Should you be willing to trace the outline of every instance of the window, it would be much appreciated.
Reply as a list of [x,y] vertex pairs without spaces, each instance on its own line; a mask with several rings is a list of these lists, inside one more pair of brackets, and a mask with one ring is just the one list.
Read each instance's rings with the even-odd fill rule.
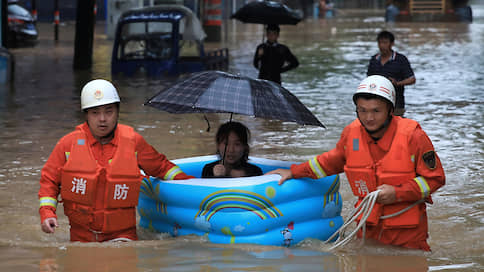
[[118,52],[118,58],[123,60],[144,59],[166,59],[171,57],[173,52],[173,44],[171,36],[173,25],[169,22],[137,22],[133,23],[124,24],[121,33],[120,49]]

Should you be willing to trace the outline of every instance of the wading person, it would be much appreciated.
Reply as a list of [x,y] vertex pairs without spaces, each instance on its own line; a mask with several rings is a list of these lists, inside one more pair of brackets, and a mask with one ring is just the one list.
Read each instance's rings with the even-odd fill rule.
[[[280,184],[291,178],[309,177],[314,179],[345,172],[354,194],[359,199],[358,204],[370,192],[379,190],[377,201],[366,223],[366,239],[373,239],[383,243],[409,248],[431,251],[427,243],[428,229],[426,210],[426,203],[432,204],[431,194],[445,184],[445,175],[440,161],[429,138],[416,121],[393,115],[395,100],[395,91],[392,83],[383,76],[370,76],[363,80],[358,87],[353,97],[356,108],[357,119],[345,128],[335,148],[302,164],[292,165],[290,169],[277,169],[266,174],[281,174]],[[357,236],[362,237],[361,229]],[[385,215],[389,218],[380,218]]]
[[59,193],[61,195],[64,207],[64,213],[69,219],[71,241],[94,242],[125,240],[136,240],[136,208],[142,178],[140,168],[148,175],[155,176],[166,180],[192,178],[181,171],[179,167],[168,161],[166,157],[158,152],[139,134],[133,128],[118,123],[120,101],[116,88],[106,80],[98,79],[89,82],[83,88],[81,94],[81,108],[85,115],[86,122],[76,127],[74,131],[61,138],[55,147],[41,172],[40,187],[39,191],[41,227],[44,232],[53,233],[58,225],[56,211]]
[[403,116],[405,109],[404,86],[415,84],[416,80],[414,73],[406,56],[397,52],[392,49],[395,39],[393,33],[386,31],[381,31],[377,37],[377,41],[379,49],[379,53],[371,57],[368,67],[367,74],[368,76],[373,75],[379,75],[387,77],[393,83],[396,93],[396,100],[395,104],[394,115]]
[[281,84],[281,73],[285,72],[298,67],[299,63],[296,57],[291,52],[288,47],[282,44],[278,43],[278,40],[280,29],[278,25],[267,25],[266,31],[267,41],[257,46],[253,61],[254,67],[259,70],[258,78],[272,81]]

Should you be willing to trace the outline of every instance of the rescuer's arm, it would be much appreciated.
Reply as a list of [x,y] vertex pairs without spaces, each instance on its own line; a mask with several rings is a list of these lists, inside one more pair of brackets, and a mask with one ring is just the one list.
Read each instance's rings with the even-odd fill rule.
[[415,131],[410,141],[410,150],[414,155],[415,165],[417,176],[413,179],[395,188],[396,202],[407,201],[411,202],[424,199],[428,202],[432,203],[430,195],[445,184],[445,174],[440,160],[435,151],[431,141],[424,131],[419,126]]
[[57,202],[57,198],[60,192],[60,179],[61,177],[60,170],[66,162],[65,154],[69,149],[67,142],[65,137],[58,142],[41,171],[40,186],[38,194],[40,204],[39,211],[42,229],[45,232],[50,233],[54,232],[55,227],[57,227],[57,218],[56,214]]
[[283,184],[287,179],[307,177],[317,179],[340,173],[344,171],[344,166],[346,161],[344,149],[344,145],[346,136],[346,128],[343,132],[341,137],[335,148],[329,151],[319,155],[308,161],[300,164],[291,165],[290,170],[286,169],[277,169],[269,172],[266,174],[277,174],[281,175],[281,179],[279,181],[279,185]]
[[168,160],[165,155],[162,154],[157,151],[150,145],[146,141],[140,134],[136,134],[136,147],[138,163],[141,169],[148,175],[158,177],[165,180],[182,179],[189,179],[195,177],[186,175],[178,166]]

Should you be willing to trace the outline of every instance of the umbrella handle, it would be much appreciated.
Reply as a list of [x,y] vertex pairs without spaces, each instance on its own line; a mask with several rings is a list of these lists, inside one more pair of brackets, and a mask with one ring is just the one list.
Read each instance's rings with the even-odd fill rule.
[[265,33],[266,26],[264,23],[263,27],[262,36],[262,43],[264,43]]
[[[224,164],[225,156],[228,144],[228,139],[229,135],[227,135],[226,142],[224,150],[224,152],[222,160],[222,165],[226,165]],[[229,122],[232,122],[233,113],[231,111],[230,118]]]
[[208,128],[207,126],[207,128],[206,132],[209,132],[211,127],[208,119],[204,113],[204,119],[206,120]]

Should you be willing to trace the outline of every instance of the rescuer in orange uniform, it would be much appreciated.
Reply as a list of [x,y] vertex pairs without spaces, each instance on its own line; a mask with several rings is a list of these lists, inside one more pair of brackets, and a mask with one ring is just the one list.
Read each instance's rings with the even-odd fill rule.
[[[290,169],[277,169],[266,174],[281,174],[280,184],[291,178],[309,177],[314,179],[345,172],[353,192],[359,199],[357,205],[370,192],[379,190],[377,201],[366,223],[366,238],[377,240],[383,243],[409,248],[431,251],[427,242],[428,234],[428,226],[426,210],[426,203],[432,203],[431,194],[445,184],[445,175],[440,161],[429,138],[416,121],[392,115],[395,104],[395,90],[392,83],[383,76],[374,75],[368,77],[361,82],[353,97],[356,107],[357,119],[345,128],[335,148],[302,164],[292,165]],[[358,236],[362,236],[361,230]]]
[[96,79],[86,84],[81,91],[81,107],[86,117],[86,122],[76,127],[75,131],[66,135],[58,142],[41,172],[39,196],[40,204],[39,210],[42,230],[47,233],[53,233],[58,226],[56,212],[59,192],[61,194],[65,214],[70,222],[70,241],[92,242],[137,240],[136,227],[136,209],[142,177],[140,168],[148,175],[157,177],[167,180],[192,178],[181,171],[179,167],[169,161],[164,155],[159,153],[129,126],[118,124],[119,108],[120,100],[116,89],[108,80]]

